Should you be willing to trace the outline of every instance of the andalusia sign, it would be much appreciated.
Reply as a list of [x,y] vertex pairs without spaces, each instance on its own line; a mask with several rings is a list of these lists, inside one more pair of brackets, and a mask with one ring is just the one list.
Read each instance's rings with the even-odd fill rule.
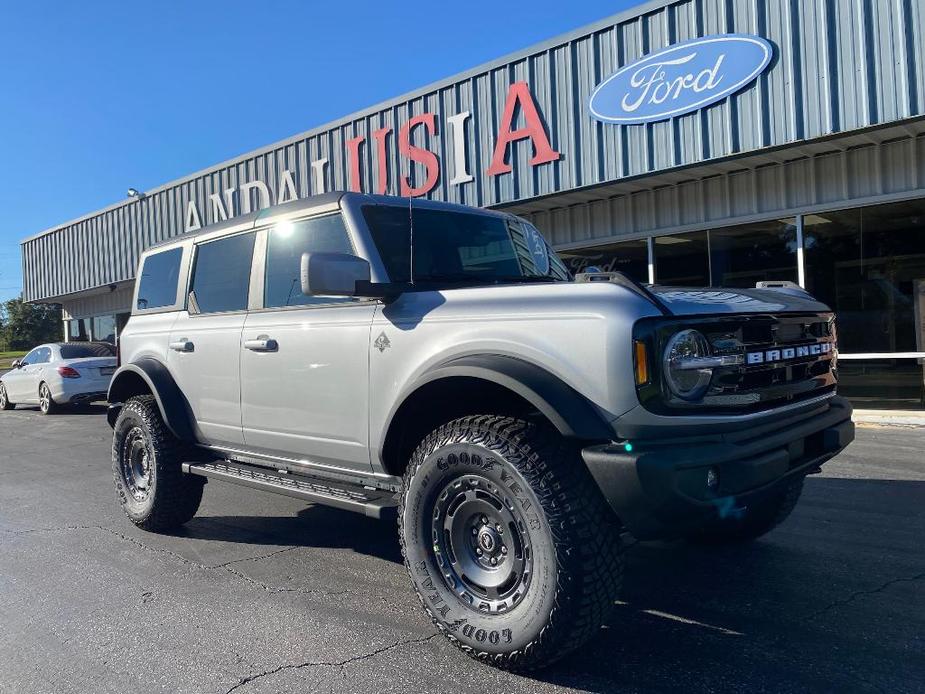
[[762,37],[739,34],[726,34],[699,38],[673,45],[645,56],[623,67],[596,87],[590,98],[589,107],[594,118],[608,123],[631,124],[654,122],[689,113],[719,101],[754,81],[767,67],[773,55],[772,45]]

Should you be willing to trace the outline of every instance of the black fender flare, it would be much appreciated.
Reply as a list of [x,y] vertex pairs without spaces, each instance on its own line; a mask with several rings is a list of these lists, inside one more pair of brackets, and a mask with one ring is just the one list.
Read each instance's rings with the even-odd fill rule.
[[195,420],[190,405],[165,365],[154,358],[144,357],[134,362],[122,365],[115,373],[109,387],[108,396],[110,407],[107,417],[111,427],[114,425],[118,413],[129,392],[127,386],[132,378],[137,377],[144,381],[154,398],[166,425],[177,438],[183,441],[195,442]]
[[468,377],[496,383],[517,394],[542,413],[564,437],[585,440],[608,441],[615,439],[615,432],[598,409],[588,399],[557,376],[543,368],[525,360],[501,354],[484,354],[459,357],[433,367],[420,376],[406,391],[390,412],[385,432],[389,431],[397,412],[406,399],[421,387],[434,381],[454,377]]

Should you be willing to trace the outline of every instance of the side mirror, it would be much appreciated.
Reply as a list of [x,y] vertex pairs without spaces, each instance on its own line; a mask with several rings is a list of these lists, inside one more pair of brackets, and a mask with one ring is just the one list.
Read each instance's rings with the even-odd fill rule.
[[348,254],[332,253],[312,253],[306,252],[301,255],[301,286],[303,294],[311,296],[355,296],[357,292],[357,282],[370,282],[370,266],[367,260]]
[[22,364],[20,359],[15,359],[11,364],[11,368],[16,369],[20,368]]

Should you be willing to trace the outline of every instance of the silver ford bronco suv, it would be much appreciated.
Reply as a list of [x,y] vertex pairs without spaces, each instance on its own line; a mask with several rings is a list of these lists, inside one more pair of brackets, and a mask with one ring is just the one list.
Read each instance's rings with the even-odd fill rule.
[[742,542],[764,535],[787,517],[798,500],[804,480],[854,439],[850,405],[836,394],[836,331],[831,310],[785,281],[762,289],[688,289],[641,285],[618,273],[571,274],[533,226],[510,214],[435,202],[349,193],[331,193],[269,208],[169,240],[144,251],[138,271],[132,316],[119,341],[120,364],[109,389],[113,474],[119,502],[131,521],[147,531],[169,531],[194,518],[207,480],[221,480],[383,518],[397,516],[400,545],[412,584],[432,621],[453,643],[480,660],[511,669],[539,668],[595,637],[619,593],[624,561],[621,538],[684,538],[697,543]]

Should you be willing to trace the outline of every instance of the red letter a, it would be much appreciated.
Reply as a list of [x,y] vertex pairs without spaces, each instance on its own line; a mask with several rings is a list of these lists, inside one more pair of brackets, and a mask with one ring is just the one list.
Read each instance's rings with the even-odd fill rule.
[[[505,105],[498,136],[491,164],[487,171],[488,175],[497,175],[509,172],[513,169],[506,161],[507,148],[510,143],[523,139],[532,139],[534,154],[530,162],[532,166],[558,160],[561,155],[553,150],[545,131],[534,100],[526,82],[516,82],[510,86]],[[519,104],[525,120],[525,127],[512,131],[516,108]]]

